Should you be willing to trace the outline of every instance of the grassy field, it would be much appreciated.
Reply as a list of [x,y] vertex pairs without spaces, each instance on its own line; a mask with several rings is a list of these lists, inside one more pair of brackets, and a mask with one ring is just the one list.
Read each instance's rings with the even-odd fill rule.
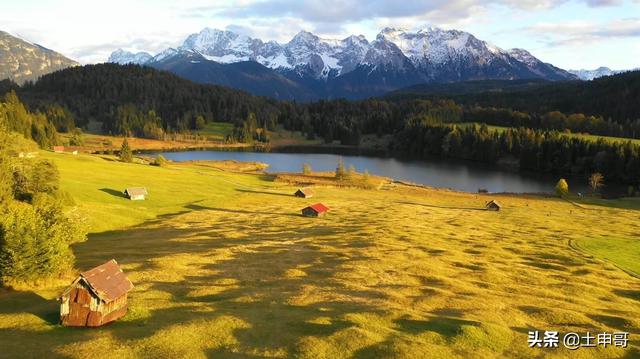
[[[154,151],[171,150],[181,150],[211,148],[211,149],[253,147],[253,144],[235,143],[229,143],[225,142],[227,135],[233,131],[233,123],[213,122],[207,124],[204,129],[191,133],[179,134],[173,139],[162,140],[133,137],[128,138],[129,145],[134,150]],[[93,133],[85,133],[83,146],[67,146],[66,151],[71,152],[75,150],[86,153],[93,153],[105,151],[119,151],[124,137]],[[289,131],[281,127],[273,131],[269,131],[271,147],[298,145],[319,145],[323,143],[320,139],[309,140],[302,133]],[[72,137],[72,133],[61,133],[63,143],[68,144]],[[369,144],[363,143],[364,148]]]
[[[58,307],[55,298],[64,286],[59,285],[0,292],[0,357],[201,358],[287,358],[483,358],[506,357],[531,358],[632,358],[640,356],[640,280],[619,268],[633,269],[640,261],[638,208],[629,203],[596,200],[578,205],[552,198],[502,195],[497,198],[504,206],[501,212],[482,211],[484,202],[494,197],[423,188],[396,186],[383,191],[316,185],[314,199],[292,198],[296,186],[261,175],[225,171],[201,163],[172,164],[167,168],[122,163],[94,156],[47,153],[60,167],[63,188],[73,195],[92,232],[88,241],[74,247],[78,268],[84,270],[115,257],[135,284],[126,318],[94,331],[57,326]],[[626,331],[632,333],[629,349],[528,349],[528,330],[549,330],[581,332]],[[307,219],[298,215],[302,206],[321,201],[332,209],[325,218]],[[147,186],[151,197],[145,202],[130,202],[119,194],[127,186]]]

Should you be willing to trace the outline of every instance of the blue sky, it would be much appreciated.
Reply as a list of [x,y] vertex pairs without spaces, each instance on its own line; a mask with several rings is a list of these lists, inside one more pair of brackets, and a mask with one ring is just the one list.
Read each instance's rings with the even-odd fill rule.
[[204,27],[229,29],[266,40],[287,41],[300,30],[307,30],[324,37],[342,38],[352,34],[363,34],[371,41],[384,26],[401,27],[413,30],[428,26],[467,31],[479,38],[506,49],[516,47],[525,48],[541,59],[563,68],[593,68],[604,65],[617,70],[640,67],[640,0],[493,0],[487,1],[465,0],[395,0],[391,1],[375,0],[366,1],[340,0],[307,1],[293,0],[237,0],[227,1],[193,0],[176,1],[156,0],[114,0],[106,1],[84,0],[22,0],[5,2],[0,13],[0,29],[60,52],[83,63],[104,62],[112,50],[119,48],[135,51],[147,51],[154,54],[170,46],[178,46],[188,34],[200,31]]

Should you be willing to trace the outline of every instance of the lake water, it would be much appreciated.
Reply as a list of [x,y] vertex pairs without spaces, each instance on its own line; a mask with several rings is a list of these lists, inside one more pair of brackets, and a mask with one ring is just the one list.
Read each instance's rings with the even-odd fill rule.
[[[206,160],[233,160],[245,162],[261,162],[269,165],[268,172],[301,172],[302,166],[306,163],[310,165],[314,171],[334,171],[340,158],[344,160],[346,167],[353,165],[359,173],[366,169],[372,174],[384,176],[399,180],[417,183],[435,187],[448,188],[469,192],[477,192],[480,187],[491,192],[505,192],[530,193],[553,192],[557,177],[541,176],[502,171],[492,167],[466,161],[440,160],[436,159],[425,161],[359,156],[336,155],[331,154],[287,153],[239,152],[211,151],[186,151],[184,152],[165,152],[161,153],[164,157],[173,161]],[[572,190],[585,191],[585,186],[581,186],[569,180]]]

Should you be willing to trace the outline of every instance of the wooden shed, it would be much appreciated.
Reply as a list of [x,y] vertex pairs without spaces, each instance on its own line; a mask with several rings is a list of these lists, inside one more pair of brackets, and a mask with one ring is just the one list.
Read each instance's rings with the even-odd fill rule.
[[294,196],[301,198],[309,198],[313,197],[314,193],[313,190],[306,188],[304,189],[298,189],[294,194]]
[[500,203],[494,200],[490,200],[492,201],[487,202],[485,206],[486,209],[488,210],[499,211],[501,208],[502,207]]
[[318,217],[323,215],[330,210],[329,209],[329,208],[324,205],[320,203],[315,204],[302,209],[302,215],[308,217]]
[[143,187],[131,187],[133,188],[129,188],[125,189],[124,194],[131,200],[145,200],[145,199],[148,194],[147,189]]
[[127,310],[127,300],[128,292],[133,289],[133,285],[123,272],[114,259],[81,274],[60,296],[60,323],[66,326],[91,327],[100,326],[118,319],[125,315]]
[[65,146],[53,146],[53,148],[52,148],[55,153],[63,153],[65,148],[63,147]]

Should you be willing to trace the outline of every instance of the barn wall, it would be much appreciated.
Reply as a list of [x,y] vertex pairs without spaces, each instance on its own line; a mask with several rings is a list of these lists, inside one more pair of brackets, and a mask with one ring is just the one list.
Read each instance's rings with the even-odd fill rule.
[[318,213],[311,209],[305,209],[302,211],[303,215],[310,217],[317,217],[318,215]]
[[87,326],[91,327],[100,326],[120,318],[126,314],[127,308],[127,296],[126,294],[108,303],[104,303],[85,287],[83,283],[79,282],[70,290],[68,296],[62,297],[61,310],[61,323],[66,326]]

